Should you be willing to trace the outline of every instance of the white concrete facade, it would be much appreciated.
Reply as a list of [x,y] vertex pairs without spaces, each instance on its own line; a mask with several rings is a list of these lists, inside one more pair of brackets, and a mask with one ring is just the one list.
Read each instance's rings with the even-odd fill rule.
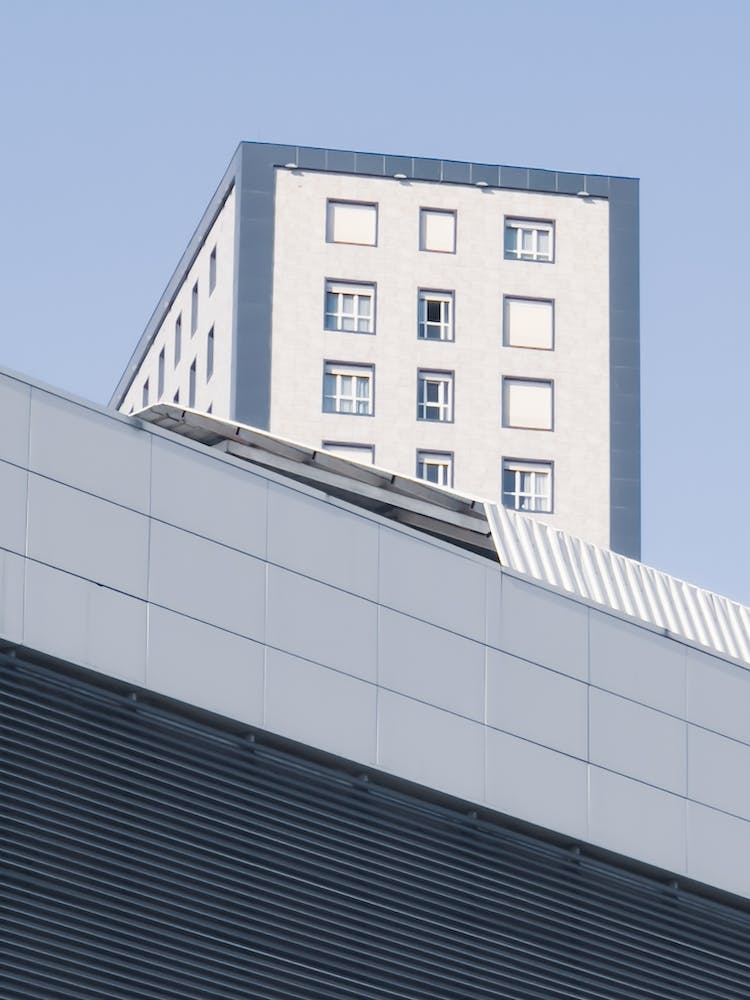
[[[232,188],[185,276],[159,326],[156,334],[120,407],[123,413],[132,413],[158,401],[178,402],[185,406],[226,415],[229,411],[231,395],[233,302],[234,292],[235,192]],[[209,333],[213,329],[213,372],[209,375]],[[160,356],[163,352],[163,385],[160,392]],[[197,286],[197,314],[193,322],[194,290]],[[195,398],[191,405],[191,379],[193,380]]]
[[[450,452],[454,457],[454,488],[495,501],[500,500],[503,458],[554,464],[554,511],[540,518],[600,545],[609,545],[609,218],[607,200],[412,181],[279,169],[276,181],[270,431],[312,445],[333,441],[374,445],[376,465],[416,476],[417,451]],[[323,369],[325,360],[374,367],[374,415],[323,413]],[[324,330],[325,280],[375,286],[375,335]],[[552,351],[503,346],[504,296],[554,302],[554,341]],[[502,379],[510,377],[550,382],[552,430],[502,427]],[[506,260],[503,253],[504,217],[555,221],[554,262]],[[326,240],[326,207],[329,200],[377,205],[377,244],[372,246]],[[417,420],[417,370],[454,373],[454,419],[450,422]],[[451,341],[417,339],[418,296],[420,288],[454,293],[455,339]],[[420,251],[420,210],[427,207],[455,213],[455,253]]]
[[0,379],[0,473],[4,515],[0,529],[0,637],[3,642],[47,654],[487,808],[701,883],[750,898],[746,852],[750,837],[750,801],[744,776],[750,757],[750,674],[747,668],[503,569],[495,563],[176,436],[4,374]]
[[[315,447],[364,447],[365,460],[400,474],[418,476],[532,514],[546,523],[634,558],[640,556],[640,450],[638,314],[638,184],[636,180],[242,142],[169,283],[114,394],[112,404],[125,413],[142,409],[146,398],[204,410]],[[219,258],[219,286],[209,300],[206,294],[206,272],[214,245]],[[201,316],[194,344],[190,336],[191,293],[198,279]],[[213,323],[216,373],[206,381],[207,331]],[[182,362],[171,366],[176,317],[182,316]],[[428,416],[418,399],[439,396]],[[160,352],[166,352],[166,379],[159,380]],[[339,298],[334,315],[326,291]]]

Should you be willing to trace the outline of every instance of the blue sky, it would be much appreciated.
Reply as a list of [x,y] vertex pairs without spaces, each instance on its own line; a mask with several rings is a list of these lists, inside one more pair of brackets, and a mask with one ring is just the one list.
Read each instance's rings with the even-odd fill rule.
[[0,91],[4,95],[0,168],[0,297],[0,364],[99,402],[106,402],[177,260],[240,138],[638,176],[641,180],[641,255],[644,561],[750,605],[749,465],[747,454],[750,354],[746,300],[750,198],[747,193],[750,4],[657,2],[494,2],[291,0],[256,2],[44,2],[5,0],[0,6]]

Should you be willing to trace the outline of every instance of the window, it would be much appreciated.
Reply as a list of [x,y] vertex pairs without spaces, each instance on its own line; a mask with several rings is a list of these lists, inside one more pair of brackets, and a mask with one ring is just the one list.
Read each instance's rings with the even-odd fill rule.
[[212,377],[214,369],[214,327],[212,326],[208,333],[207,342],[206,367],[206,381],[208,382]]
[[142,408],[146,408],[149,404],[149,379],[147,378],[143,386],[142,393]]
[[450,341],[454,340],[453,323],[453,292],[446,292],[420,290],[418,308],[418,338],[423,339]]
[[211,252],[209,260],[209,295],[212,293],[216,286],[217,253],[217,249],[215,245]]
[[504,506],[518,511],[552,513],[552,464],[510,460],[503,460],[503,476],[502,497]]
[[503,378],[503,426],[510,427],[546,430],[553,430],[553,383],[549,381],[511,378]]
[[332,242],[375,246],[377,239],[377,204],[336,201],[328,201],[327,206],[327,241]]
[[163,346],[158,357],[158,399],[161,399],[164,391],[165,369],[165,349]]
[[181,356],[182,324],[182,318],[180,313],[175,321],[174,342],[174,366],[176,367],[180,360]]
[[191,307],[191,335],[194,335],[197,329],[198,323],[199,288],[197,280],[192,288]]
[[211,401],[208,406],[206,412],[208,414],[212,414],[213,405]]
[[194,360],[190,366],[189,375],[189,392],[188,405],[191,409],[195,407],[196,397],[196,360]]
[[374,285],[360,285],[342,282],[327,281],[325,288],[325,330],[346,331],[361,333],[374,333],[374,312],[375,290]]
[[552,262],[553,258],[553,246],[554,226],[552,222],[506,218],[505,223],[505,259]]
[[456,212],[430,209],[420,209],[420,250],[427,251],[449,253],[455,253],[456,247]]
[[417,451],[417,477],[421,479],[439,486],[453,487],[453,457],[452,453]]
[[418,375],[417,418],[421,420],[449,422],[453,420],[453,385],[454,377],[452,372],[436,372],[419,370]]
[[504,297],[504,346],[553,350],[553,323],[554,305],[552,301],[546,300]]
[[324,371],[324,384],[323,407],[324,412],[364,415],[373,415],[373,398],[374,366],[344,365],[326,361]]
[[322,448],[333,455],[344,458],[363,464],[370,465],[374,464],[374,446],[372,445],[336,442],[329,442],[323,441]]
[[179,388],[178,388],[174,395],[173,400],[174,404],[179,404],[180,398],[180,393]]

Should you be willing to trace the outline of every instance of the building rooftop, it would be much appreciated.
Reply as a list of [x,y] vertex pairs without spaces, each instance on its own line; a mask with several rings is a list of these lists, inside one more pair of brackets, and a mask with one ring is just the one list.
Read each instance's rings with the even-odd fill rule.
[[234,186],[246,159],[246,168],[260,175],[276,168],[322,171],[450,184],[472,184],[483,187],[577,196],[585,194],[629,207],[638,200],[638,178],[562,171],[404,155],[386,154],[295,145],[242,141],[239,145],[149,320],[110,399],[110,405],[116,408],[121,405],[141,359],[154,337],[162,320],[214,221]]
[[502,566],[581,599],[628,616],[679,639],[683,639],[750,665],[750,608],[552,527],[529,515],[520,514],[495,503],[372,466],[368,466],[247,426],[169,404],[155,404],[135,416],[159,427],[286,476],[392,520],[402,523],[499,562]]

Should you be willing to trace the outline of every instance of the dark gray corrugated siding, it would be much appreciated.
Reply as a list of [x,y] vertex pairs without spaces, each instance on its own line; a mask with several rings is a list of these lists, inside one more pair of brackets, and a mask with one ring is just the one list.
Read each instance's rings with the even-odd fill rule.
[[2,872],[3,931],[0,940],[1,998],[96,998],[201,1000],[251,998],[440,1000],[474,998],[731,1000],[750,997],[750,914],[682,891],[676,896],[660,883],[541,842],[295,756],[43,668],[3,658],[2,794],[4,802]]

